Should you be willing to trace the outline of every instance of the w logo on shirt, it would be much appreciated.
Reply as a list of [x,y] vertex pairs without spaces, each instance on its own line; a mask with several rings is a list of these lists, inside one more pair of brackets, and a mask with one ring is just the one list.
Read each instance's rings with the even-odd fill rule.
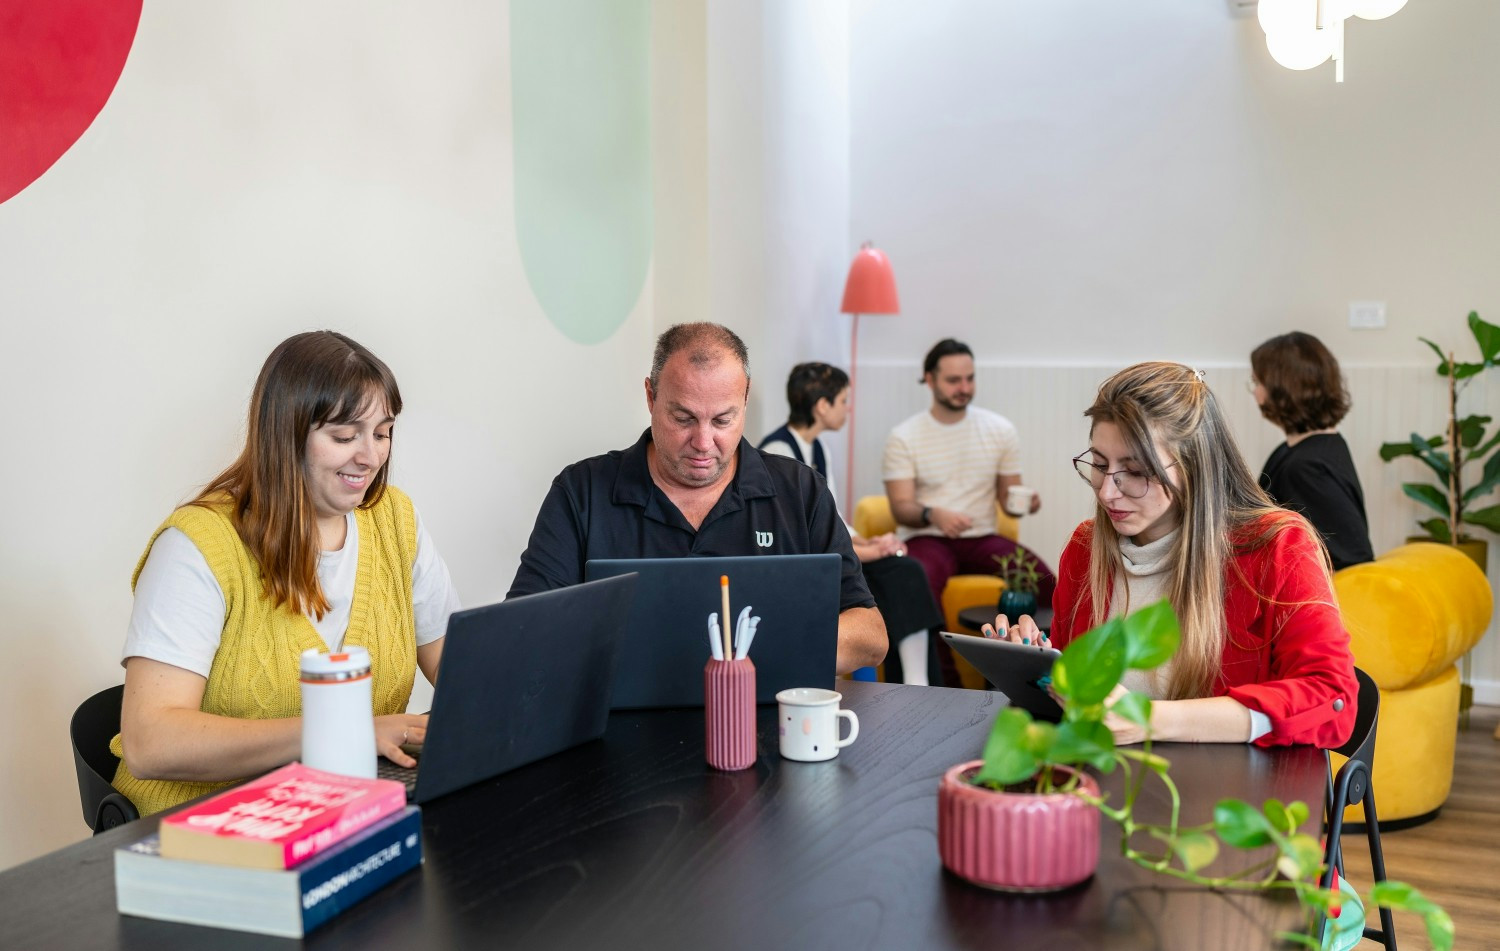
[[768,531],[755,531],[755,538],[757,546],[763,548],[771,548],[774,538],[773,533]]

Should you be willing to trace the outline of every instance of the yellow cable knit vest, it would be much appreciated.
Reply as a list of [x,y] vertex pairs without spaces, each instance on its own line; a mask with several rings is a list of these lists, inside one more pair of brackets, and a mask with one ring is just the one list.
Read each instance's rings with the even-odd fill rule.
[[[177,509],[153,535],[132,576],[132,589],[158,535],[169,526],[184,532],[204,556],[224,595],[227,608],[219,647],[213,659],[200,709],[207,714],[248,719],[300,717],[300,653],[307,648],[328,649],[306,615],[273,606],[263,594],[259,567],[236,531],[227,502],[211,507],[189,505]],[[388,485],[380,502],[371,508],[354,510],[358,534],[358,565],[345,644],[366,646],[372,658],[374,716],[399,713],[406,709],[414,680],[416,651],[412,593],[412,570],[416,553],[416,521],[410,498]],[[146,816],[229,784],[141,780],[131,775],[122,758],[112,784]],[[118,734],[109,747],[118,756],[124,756]]]

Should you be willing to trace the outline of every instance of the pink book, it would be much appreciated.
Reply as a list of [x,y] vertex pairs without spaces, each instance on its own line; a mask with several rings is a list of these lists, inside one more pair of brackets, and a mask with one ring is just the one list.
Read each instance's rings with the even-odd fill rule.
[[163,857],[236,866],[276,869],[291,868],[334,845],[355,832],[405,807],[405,787],[399,782],[343,776],[312,769],[295,762],[162,818],[160,826],[160,852]]

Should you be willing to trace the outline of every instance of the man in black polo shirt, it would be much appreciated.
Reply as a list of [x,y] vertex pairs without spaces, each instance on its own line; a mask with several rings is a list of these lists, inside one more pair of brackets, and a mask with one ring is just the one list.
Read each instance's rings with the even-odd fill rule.
[[845,529],[826,486],[811,469],[787,458],[763,454],[742,438],[750,379],[746,347],[734,332],[710,322],[675,325],[658,338],[650,377],[644,382],[651,426],[633,446],[571,464],[555,479],[544,502],[507,598],[582,583],[588,559],[838,552],[843,560],[836,670],[842,673],[881,662],[888,640]]

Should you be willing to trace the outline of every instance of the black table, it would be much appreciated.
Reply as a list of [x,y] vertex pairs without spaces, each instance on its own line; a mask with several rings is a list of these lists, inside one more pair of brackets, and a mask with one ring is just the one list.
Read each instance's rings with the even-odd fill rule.
[[[977,756],[1002,697],[994,692],[847,682],[838,685],[861,720],[860,738],[833,761],[811,764],[782,761],[776,753],[775,705],[760,708],[760,758],[751,770],[721,774],[704,766],[702,710],[616,713],[605,738],[434,802],[424,809],[425,865],[309,936],[312,948],[399,949],[459,947],[712,949],[1089,947],[1250,949],[1272,947],[1275,931],[1299,927],[1301,917],[1292,899],[1210,893],[1145,871],[1119,857],[1116,829],[1106,820],[1098,875],[1068,892],[1038,896],[997,894],[968,885],[942,870],[935,845],[937,779],[948,766]],[[112,851],[155,828],[148,818],[0,874],[0,919],[7,948],[293,948],[291,941],[120,916],[114,910]],[[1323,755],[1310,747],[1268,752],[1240,745],[1160,745],[1184,794],[1184,823],[1204,822],[1221,795],[1320,802],[1325,775]],[[1160,794],[1139,808],[1165,815],[1166,797]],[[1246,861],[1233,851],[1214,870],[1243,867]]]

